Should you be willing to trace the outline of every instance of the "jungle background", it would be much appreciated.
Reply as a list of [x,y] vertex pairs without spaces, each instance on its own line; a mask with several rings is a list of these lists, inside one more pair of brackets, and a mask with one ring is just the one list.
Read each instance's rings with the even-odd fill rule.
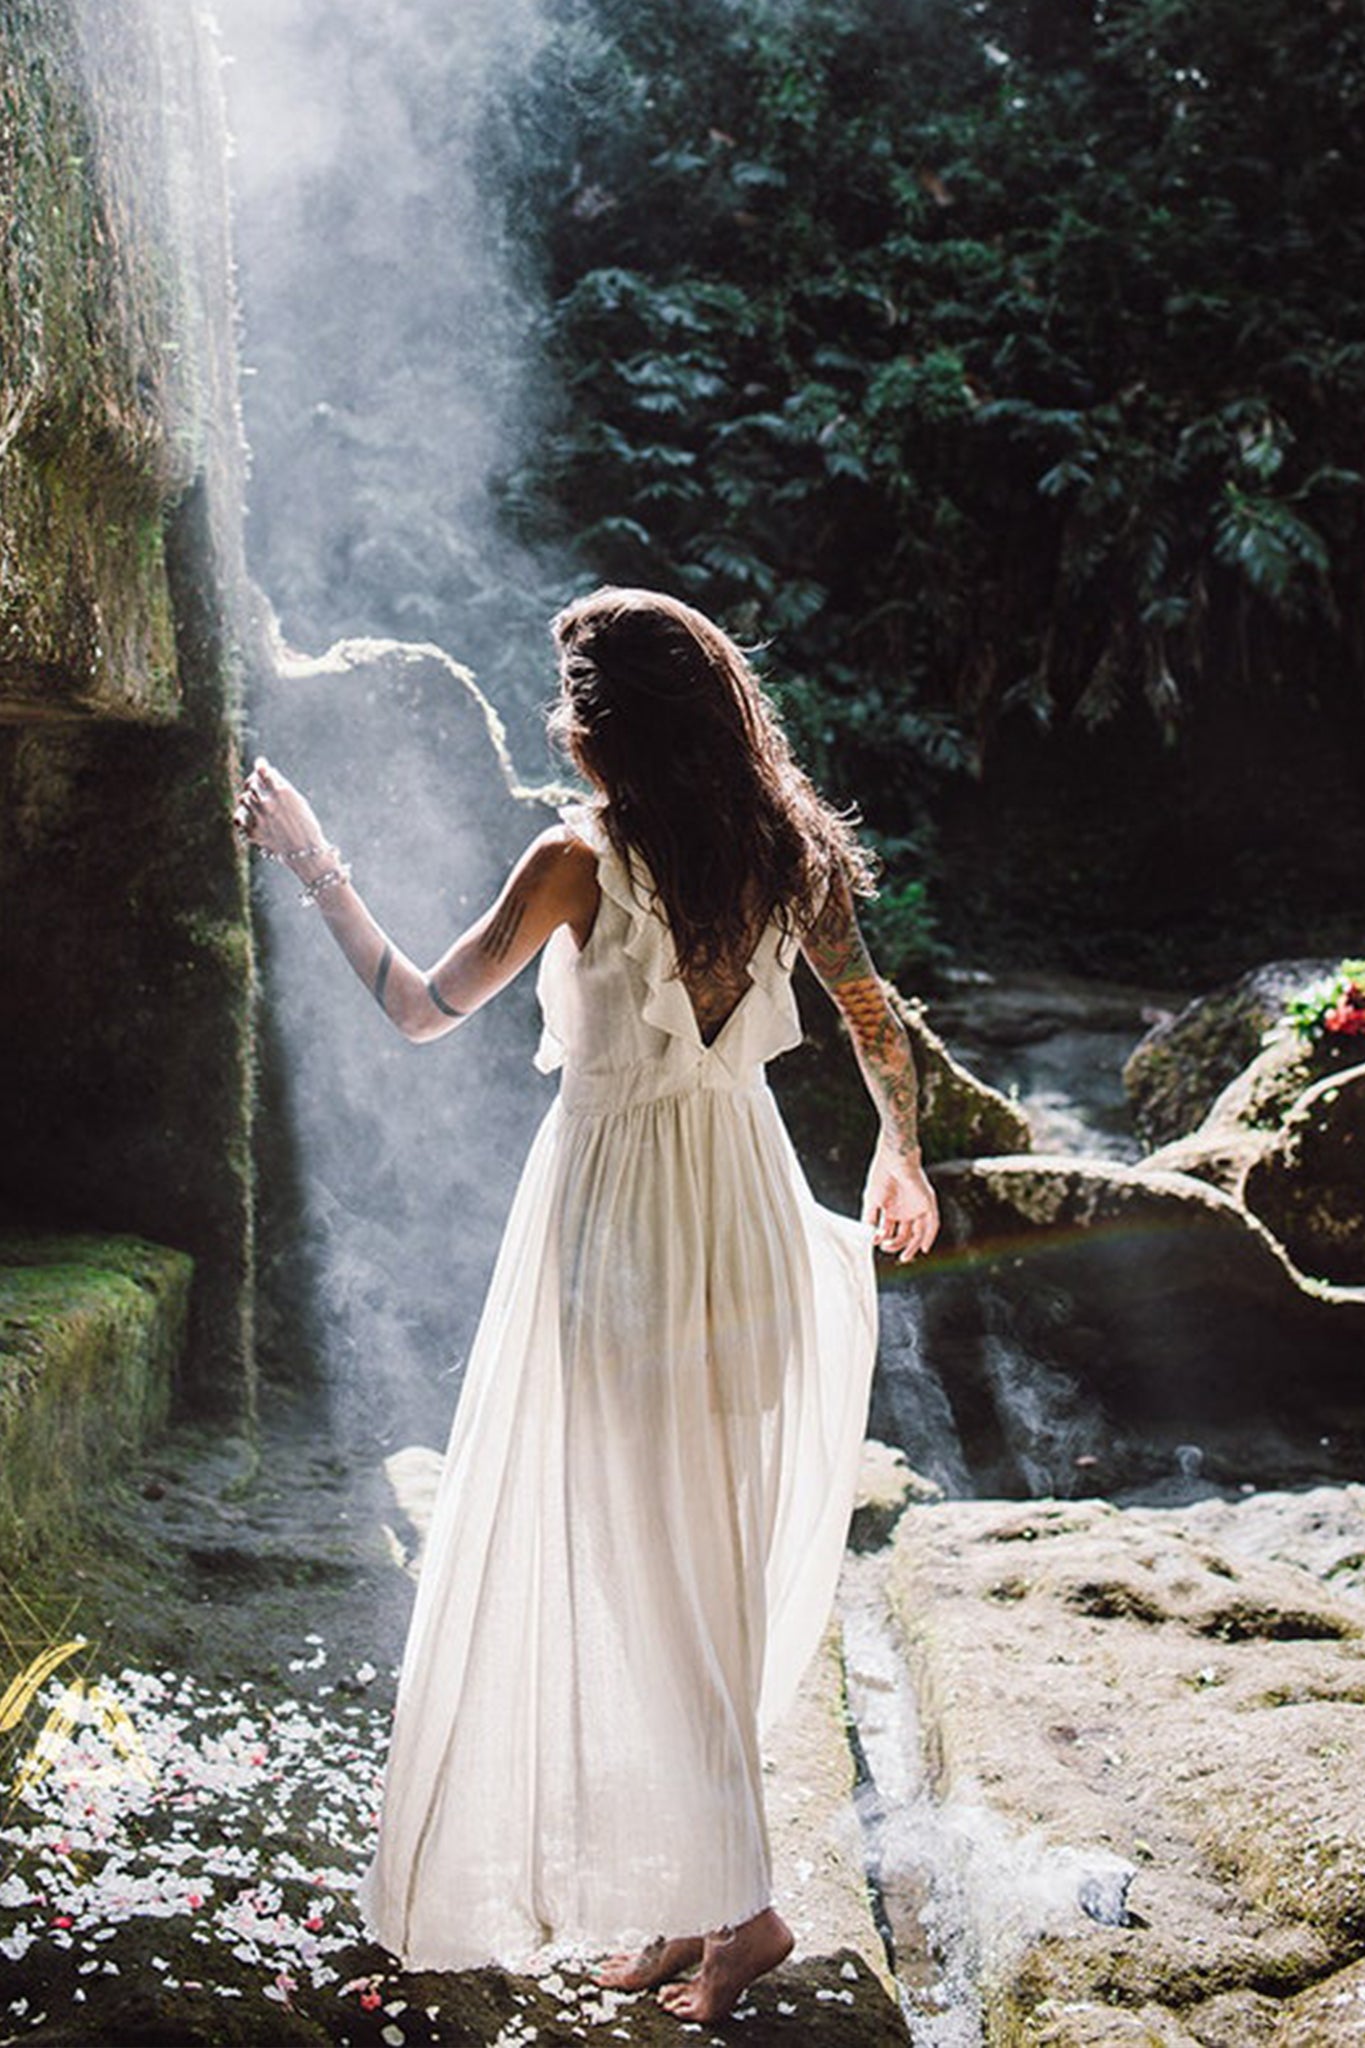
[[[609,579],[677,590],[756,645],[805,763],[835,796],[857,801],[887,863],[871,922],[884,969],[914,987],[952,958],[1207,986],[1270,956],[1352,949],[1365,853],[1365,543],[1358,429],[1365,384],[1365,23],[1343,0],[798,0],[565,0],[479,13],[399,0],[366,26],[308,0],[275,26],[329,76],[345,117],[345,149],[274,157],[270,180],[238,190],[236,237],[244,302],[252,549],[289,637],[310,646],[349,630],[440,642],[472,662],[510,725],[519,762],[540,772],[536,714],[552,680],[543,623],[570,589]],[[451,367],[477,353],[488,361],[477,421]],[[483,523],[469,518],[471,452],[486,451]],[[450,233],[472,178],[478,233]]]

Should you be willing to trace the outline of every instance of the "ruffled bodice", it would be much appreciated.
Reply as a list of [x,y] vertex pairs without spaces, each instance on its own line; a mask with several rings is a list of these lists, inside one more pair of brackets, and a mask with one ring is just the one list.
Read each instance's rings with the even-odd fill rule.
[[626,864],[612,845],[595,810],[577,804],[560,812],[566,826],[596,852],[601,899],[591,934],[581,949],[568,925],[557,928],[543,953],[537,986],[544,1026],[535,1064],[544,1073],[564,1068],[560,1100],[565,1110],[590,1113],[624,1109],[700,1088],[746,1089],[762,1084],[764,1062],[801,1043],[801,1026],[790,981],[796,948],[774,919],[766,927],[748,964],[749,986],[711,1043],[704,1042],[689,993],[678,971],[674,941],[647,870],[635,856]]

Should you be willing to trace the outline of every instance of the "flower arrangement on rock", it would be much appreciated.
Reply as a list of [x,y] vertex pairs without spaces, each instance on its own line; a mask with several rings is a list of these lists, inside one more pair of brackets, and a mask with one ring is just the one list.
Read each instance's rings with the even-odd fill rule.
[[1328,976],[1289,1001],[1286,1007],[1287,1019],[1299,1036],[1312,1044],[1335,1043],[1348,1036],[1365,1036],[1365,959],[1350,959],[1342,962],[1334,975]]

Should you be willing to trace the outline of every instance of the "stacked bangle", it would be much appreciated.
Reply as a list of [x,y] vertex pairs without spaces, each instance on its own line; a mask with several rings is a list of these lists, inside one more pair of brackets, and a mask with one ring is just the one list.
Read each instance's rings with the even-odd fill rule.
[[323,854],[335,854],[339,857],[339,849],[326,843],[278,850],[264,848],[260,849],[266,859],[286,864],[301,858]]
[[316,904],[319,897],[327,888],[349,882],[351,874],[350,864],[343,861],[338,848],[332,847],[320,850],[335,856],[335,864],[306,882],[299,898],[300,903],[306,907]]
[[350,881],[351,866],[342,860],[340,849],[334,845],[325,844],[311,845],[276,850],[265,848],[261,849],[267,859],[287,865],[306,857],[328,856],[333,864],[306,882],[298,901],[305,907],[314,906],[325,889]]

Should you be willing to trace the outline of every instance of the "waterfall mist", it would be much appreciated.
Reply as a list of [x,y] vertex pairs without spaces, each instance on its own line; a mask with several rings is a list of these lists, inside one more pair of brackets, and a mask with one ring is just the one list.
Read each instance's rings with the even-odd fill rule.
[[[498,527],[491,478],[539,423],[547,402],[526,343],[535,308],[522,291],[482,169],[491,98],[534,57],[539,26],[534,0],[215,0],[233,150],[231,168],[250,479],[248,561],[291,649],[364,639],[318,661],[283,659],[251,689],[246,740],[300,786],[353,866],[357,888],[396,943],[426,966],[488,902],[517,852],[553,814],[511,789],[491,726],[500,722],[523,774],[539,783],[549,768],[539,712],[555,681],[545,621],[567,592],[564,573],[521,552]],[[419,1050],[388,1026],[283,871],[256,863],[266,981],[261,1178],[262,1353],[276,1383],[298,1382],[306,1355],[322,1362],[337,1424],[390,1444],[415,1434],[440,1442],[518,1168],[549,1091],[535,1074],[531,975],[459,1032]],[[491,714],[462,663],[497,703]]]
[[541,760],[535,710],[545,690],[543,620],[563,594],[562,578],[513,546],[496,522],[491,479],[543,425],[548,396],[529,336],[535,313],[508,242],[488,166],[493,101],[533,60],[540,31],[536,0],[390,0],[378,6],[343,0],[216,0],[233,145],[234,234],[242,311],[245,424],[252,453],[248,557],[291,642],[313,650],[354,634],[436,642],[473,666],[498,701],[520,757]]

